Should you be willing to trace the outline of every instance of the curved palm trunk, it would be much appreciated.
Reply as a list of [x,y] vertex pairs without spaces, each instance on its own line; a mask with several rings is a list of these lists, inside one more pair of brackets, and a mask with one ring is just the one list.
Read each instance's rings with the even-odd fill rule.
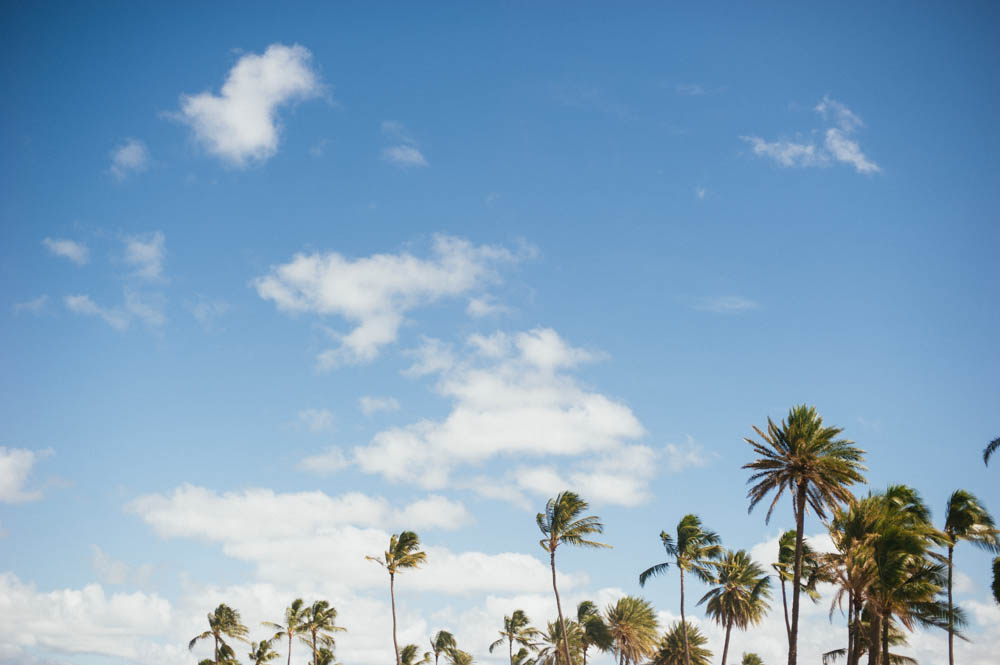
[[569,648],[567,631],[561,607],[561,603],[556,581],[555,554],[553,549],[550,553],[550,560],[552,576],[552,581],[554,593],[557,605],[557,612],[559,618],[566,661],[566,665],[572,665]]
[[847,665],[853,665],[854,643],[854,620],[853,616],[854,610],[853,594],[849,589],[848,594],[848,622],[847,620],[848,632]]
[[783,576],[779,572],[779,579],[781,584],[784,615],[784,619],[786,630],[786,640],[790,641],[791,630],[789,622],[788,609],[786,590],[786,584]]
[[952,584],[953,580],[953,553],[954,545],[949,543],[948,552],[948,639],[949,665],[954,665],[953,644],[954,636],[953,596],[952,598],[953,588]]
[[685,588],[684,581],[684,571],[683,567],[678,566],[680,570],[680,606],[682,622],[682,638],[684,649],[685,661],[685,665],[690,665],[690,660],[686,621],[684,609]]
[[789,636],[788,665],[797,665],[797,641],[802,563],[804,528],[804,516],[806,500],[806,485],[802,484],[797,488],[796,505],[796,543],[793,578],[793,594],[791,628]]
[[724,643],[724,647],[722,655],[721,665],[726,665],[727,658],[730,641],[731,630],[733,623],[732,618],[727,622],[726,629],[726,634]]
[[587,653],[589,646],[586,642],[584,642],[583,651],[583,665],[587,665]]
[[393,623],[393,641],[396,661],[396,665],[401,665],[399,649],[397,639],[397,626],[396,611],[394,595],[394,573],[390,573],[390,585],[391,603]]

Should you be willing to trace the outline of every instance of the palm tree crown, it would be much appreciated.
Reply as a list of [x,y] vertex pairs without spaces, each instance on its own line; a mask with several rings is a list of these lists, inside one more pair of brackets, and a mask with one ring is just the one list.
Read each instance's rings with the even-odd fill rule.
[[647,659],[655,650],[657,643],[658,622],[655,611],[649,602],[638,597],[625,596],[605,609],[605,623],[612,642],[612,649],[618,656],[619,665],[633,665]]
[[337,614],[337,610],[325,600],[318,600],[306,610],[300,628],[299,639],[311,647],[313,656],[313,665],[318,665],[318,652],[322,648],[332,651],[335,646],[334,632],[343,632],[347,629],[335,625]]
[[390,539],[389,547],[381,557],[366,556],[366,559],[376,562],[388,571],[390,579],[390,589],[393,625],[393,640],[396,657],[396,665],[401,665],[401,657],[397,637],[397,626],[394,590],[394,580],[397,572],[408,569],[416,568],[426,563],[427,557],[426,553],[420,550],[420,543],[418,535],[411,531],[404,531],[399,534],[393,534]]
[[272,661],[277,659],[279,655],[273,648],[272,642],[269,639],[251,643],[251,650],[248,655],[253,665],[266,665]]
[[263,622],[263,625],[276,630],[272,640],[284,639],[286,636],[288,640],[288,650],[287,663],[290,665],[293,638],[304,632],[309,608],[305,606],[303,598],[297,598],[292,603],[285,611],[285,625],[272,622]]
[[448,649],[455,648],[457,645],[454,636],[451,632],[444,630],[439,630],[433,637],[430,642],[433,655],[434,655],[435,665],[437,665],[439,657],[441,653],[447,653]]
[[769,609],[770,587],[770,578],[761,566],[754,562],[744,550],[734,552],[729,550],[720,561],[713,562],[716,572],[714,583],[716,586],[703,596],[699,604],[706,603],[706,613],[727,630],[721,664],[725,665],[727,659],[730,634],[734,626],[744,631],[749,627],[761,622]]
[[214,660],[216,664],[220,665],[220,647],[229,647],[224,638],[227,637],[246,642],[245,637],[249,632],[247,627],[241,623],[240,613],[224,604],[220,604],[213,612],[207,615],[209,629],[190,640],[189,645],[189,650],[193,649],[197,642],[204,639],[213,638],[214,642]]
[[612,645],[612,639],[607,627],[596,605],[592,601],[584,600],[579,603],[577,609],[577,622],[582,628],[582,664],[586,665],[588,649],[593,646],[602,651],[610,649]]
[[656,652],[650,661],[650,665],[683,665],[688,659],[694,665],[711,665],[712,652],[706,648],[708,640],[695,625],[689,624],[685,626],[676,621],[663,636]]
[[513,665],[514,657],[513,646],[515,641],[523,647],[534,647],[533,639],[538,635],[538,630],[530,626],[530,620],[523,610],[516,609],[512,615],[504,617],[504,628],[499,632],[500,638],[492,643],[489,647],[490,653],[507,642],[509,649],[509,658],[511,665]]

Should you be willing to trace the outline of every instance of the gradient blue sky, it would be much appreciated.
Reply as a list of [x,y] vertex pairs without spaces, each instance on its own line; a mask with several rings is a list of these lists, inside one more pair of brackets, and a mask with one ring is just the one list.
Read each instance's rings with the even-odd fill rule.
[[[663,557],[657,535],[693,510],[733,548],[753,548],[765,564],[792,510],[746,516],[744,435],[806,401],[866,450],[871,488],[905,482],[919,488],[939,519],[948,493],[964,486],[1000,513],[1000,472],[979,460],[984,443],[998,435],[1000,297],[997,128],[1000,11],[994,3],[905,3],[805,7],[800,3],[608,6],[599,4],[273,5],[10,5],[1,20],[3,101],[0,140],[0,281],[3,297],[0,445],[0,598],[0,663],[196,663],[185,647],[213,606],[227,600],[243,611],[256,640],[296,594],[333,599],[349,632],[339,641],[341,662],[369,665],[390,659],[386,591],[378,572],[354,561],[401,528],[416,528],[442,566],[406,575],[400,586],[405,642],[449,627],[481,662],[504,613],[523,606],[538,624],[554,615],[533,515],[565,484],[576,487],[604,520],[614,551],[561,553],[569,600],[639,593],[637,573]],[[1000,615],[987,598],[988,556],[960,547],[957,560],[976,643],[960,646],[965,663],[988,663]],[[823,602],[806,618],[806,655],[842,645]],[[775,659],[782,627],[772,622],[733,645]],[[672,576],[641,590],[669,620],[678,613]],[[921,663],[941,662],[945,641],[941,632],[911,639]],[[361,398],[380,397],[383,408],[363,412]]]

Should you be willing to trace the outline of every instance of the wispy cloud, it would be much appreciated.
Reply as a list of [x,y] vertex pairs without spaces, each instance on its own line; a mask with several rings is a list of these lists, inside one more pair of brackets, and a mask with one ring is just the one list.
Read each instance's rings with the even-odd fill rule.
[[278,109],[292,102],[317,97],[322,93],[321,83],[310,65],[311,53],[300,45],[287,46],[273,43],[263,54],[246,54],[231,69],[219,95],[209,92],[181,96],[181,109],[177,117],[191,127],[197,140],[212,154],[237,167],[243,167],[252,162],[263,162],[276,153],[279,141]]
[[869,174],[881,172],[881,168],[864,154],[858,142],[851,137],[856,131],[865,126],[860,117],[843,104],[826,95],[814,109],[826,121],[836,126],[826,128],[823,132],[824,141],[821,147],[813,139],[804,142],[780,139],[775,141],[768,141],[758,136],[741,136],[751,147],[755,155],[768,158],[784,167],[810,167],[823,166],[835,161],[852,165],[858,173]]
[[122,331],[127,329],[133,320],[139,320],[151,327],[162,327],[166,322],[166,317],[162,308],[162,303],[146,300],[133,291],[126,290],[124,296],[124,302],[121,306],[111,307],[102,307],[96,303],[86,294],[69,295],[64,298],[64,304],[69,311],[86,316],[91,316],[99,318],[116,330]]
[[317,409],[311,408],[299,411],[297,415],[299,423],[311,432],[317,433],[332,430],[334,423],[334,416],[332,412],[327,409]]
[[381,123],[380,128],[382,135],[397,144],[383,148],[382,157],[387,162],[403,167],[428,167],[429,163],[418,147],[417,142],[408,132],[403,124],[397,121],[387,120]]
[[695,192],[696,197],[700,200],[704,200],[707,196],[708,192],[707,188],[703,187],[696,187]]
[[48,237],[43,239],[42,244],[48,249],[50,253],[61,258],[65,258],[78,265],[84,265],[88,263],[90,258],[89,248],[83,243],[67,239],[55,239]]
[[148,169],[150,158],[149,152],[146,146],[140,139],[128,138],[111,152],[111,163],[110,170],[115,179],[121,182],[131,174],[140,173]]
[[125,261],[136,269],[134,275],[147,280],[160,280],[163,275],[163,265],[166,253],[165,244],[165,237],[162,232],[158,231],[142,236],[133,236],[125,239]]
[[378,412],[387,411],[395,411],[400,408],[399,401],[392,397],[363,396],[359,400],[359,407],[365,416],[370,416]]
[[725,92],[726,88],[718,86],[714,87],[710,87],[699,83],[682,83],[674,86],[674,89],[677,94],[683,96],[701,96],[719,94]]
[[760,304],[755,301],[739,296],[718,296],[716,297],[708,297],[695,300],[692,305],[692,309],[716,313],[738,313],[760,308]]
[[13,304],[13,310],[15,314],[25,312],[36,314],[40,313],[45,307],[48,301],[48,297],[45,293],[35,298],[28,301]]

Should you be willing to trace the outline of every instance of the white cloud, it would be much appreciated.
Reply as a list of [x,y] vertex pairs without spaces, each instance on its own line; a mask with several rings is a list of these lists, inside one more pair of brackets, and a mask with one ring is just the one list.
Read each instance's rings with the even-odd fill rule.
[[336,446],[332,446],[319,454],[306,457],[299,463],[298,467],[303,470],[320,474],[330,474],[335,473],[349,467],[352,463],[350,459],[345,455],[342,449]]
[[[628,445],[629,441],[644,435],[644,430],[628,406],[583,388],[568,371],[600,355],[568,345],[552,329],[539,329],[515,334],[473,335],[468,340],[465,356],[457,358],[437,341],[426,343],[417,360],[417,372],[439,372],[436,391],[453,402],[451,413],[441,422],[425,419],[404,427],[394,427],[377,433],[368,445],[355,448],[355,460],[364,471],[380,474],[391,480],[411,482],[430,489],[449,486],[453,469],[463,467],[463,477],[496,458],[576,460],[577,464],[565,478],[553,466],[533,464],[534,473],[522,468],[498,480],[473,479],[467,486],[481,494],[521,501],[520,489],[543,494],[564,481],[584,485],[612,500],[620,490],[620,502],[631,503],[644,492],[645,447]],[[606,464],[617,459],[627,470]]]
[[111,585],[122,585],[129,584],[139,586],[145,586],[153,572],[154,568],[152,564],[144,564],[137,566],[133,566],[123,561],[117,560],[109,556],[97,545],[91,545],[91,565],[99,581],[104,584]]
[[710,460],[710,456],[690,435],[684,445],[670,443],[666,444],[663,451],[666,458],[666,468],[673,473],[677,473],[689,468],[698,468],[706,466]]
[[409,145],[396,145],[384,149],[382,154],[384,159],[389,162],[404,167],[426,167],[430,165],[424,156],[416,147]]
[[135,268],[135,275],[141,278],[149,280],[158,280],[162,278],[163,268],[166,253],[165,246],[165,237],[162,232],[157,231],[143,236],[133,236],[125,239],[125,262]]
[[210,153],[237,167],[242,167],[253,161],[262,162],[274,155],[278,149],[280,128],[277,122],[277,111],[281,106],[320,95],[322,87],[316,74],[310,67],[311,53],[300,45],[287,46],[273,43],[263,54],[249,54],[242,56],[230,71],[219,95],[206,92],[195,95],[182,95],[179,117],[193,129],[196,137]]
[[326,409],[305,409],[298,412],[298,421],[311,432],[319,432],[332,430],[334,422],[334,417],[332,412]]
[[253,281],[260,297],[274,301],[280,310],[339,316],[357,325],[349,334],[334,334],[340,345],[323,353],[318,358],[320,368],[329,369],[344,363],[368,362],[377,357],[382,346],[394,342],[408,311],[444,297],[460,295],[497,278],[496,268],[498,264],[517,261],[519,257],[505,248],[496,246],[475,246],[463,239],[440,235],[435,237],[430,259],[420,259],[408,253],[375,255],[356,259],[347,258],[335,252],[297,255],[288,263],[272,267],[270,273]]
[[189,306],[192,314],[205,331],[212,332],[219,330],[218,321],[232,309],[229,303],[220,300],[216,301],[202,299]]
[[466,310],[467,314],[476,318],[481,318],[502,313],[509,310],[506,306],[495,303],[491,297],[487,295],[486,296],[470,298]]
[[48,301],[48,296],[43,294],[31,300],[19,303],[15,303],[13,306],[13,310],[16,314],[22,312],[28,312],[34,314],[40,313],[45,307]]
[[801,143],[784,140],[769,142],[757,136],[744,136],[740,138],[749,143],[756,155],[769,158],[785,167],[805,167],[824,166],[832,160],[852,165],[858,173],[870,174],[880,172],[880,167],[865,156],[858,142],[849,137],[865,125],[861,118],[840,102],[825,96],[814,109],[823,119],[836,125],[825,130],[823,147],[816,146],[815,142]]
[[53,255],[68,259],[78,265],[84,265],[89,262],[89,250],[85,244],[67,239],[55,239],[47,237],[41,242]]
[[42,494],[40,490],[30,490],[26,488],[27,481],[35,464],[40,460],[52,454],[50,449],[38,451],[16,448],[0,447],[0,503],[19,503],[33,501],[41,498]]
[[400,408],[399,401],[392,397],[363,396],[359,400],[359,407],[365,416],[370,416],[378,412],[385,411],[395,411]]
[[699,200],[703,200],[706,198],[708,191],[705,187],[696,187],[695,192],[696,196]]
[[70,295],[65,297],[64,301],[67,309],[75,313],[90,316],[97,316],[101,318],[109,325],[117,330],[125,330],[128,326],[128,318],[125,313],[118,309],[106,309],[99,306],[87,295],[82,294],[80,295]]
[[692,305],[694,309],[716,313],[737,313],[757,309],[761,306],[753,300],[738,296],[720,296],[716,297],[702,298],[695,301]]
[[143,172],[148,168],[150,157],[149,152],[145,144],[140,140],[128,138],[111,152],[111,164],[110,171],[118,181],[122,181],[131,174]]
[[124,296],[124,303],[122,307],[107,308],[99,306],[87,294],[71,295],[64,297],[65,306],[72,312],[83,315],[99,317],[116,330],[126,330],[133,319],[138,319],[151,327],[160,327],[167,322],[160,303],[152,303],[143,299],[137,293],[126,290]]

